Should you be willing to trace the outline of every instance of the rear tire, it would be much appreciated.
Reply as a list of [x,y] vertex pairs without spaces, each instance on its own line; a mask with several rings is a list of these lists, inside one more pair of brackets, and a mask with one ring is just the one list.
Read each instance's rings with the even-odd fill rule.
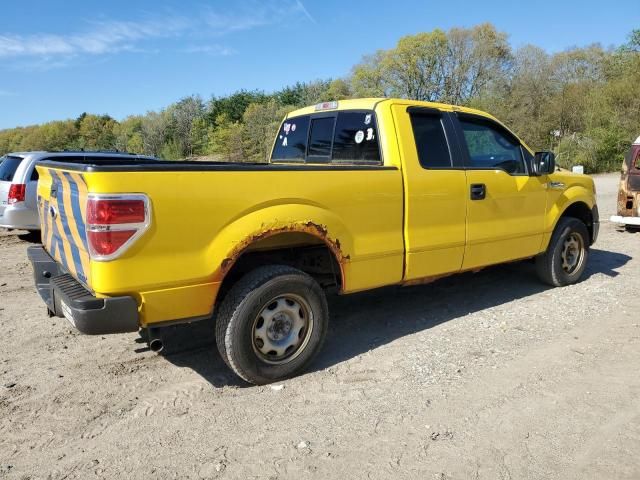
[[559,287],[573,284],[579,281],[586,267],[589,251],[590,237],[586,226],[581,220],[571,217],[565,217],[560,219],[554,231],[546,252],[536,257],[536,268],[539,278],[544,282],[552,286]]
[[216,343],[223,360],[238,376],[250,383],[265,384],[293,376],[307,367],[320,349],[325,337],[328,325],[328,308],[324,292],[315,280],[304,272],[288,266],[274,265],[258,268],[242,277],[229,291],[220,305],[216,320]]

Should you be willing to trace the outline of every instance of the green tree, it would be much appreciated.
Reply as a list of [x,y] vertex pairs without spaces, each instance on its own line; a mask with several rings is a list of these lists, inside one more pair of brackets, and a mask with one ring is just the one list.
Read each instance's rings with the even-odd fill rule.
[[224,118],[232,122],[240,122],[248,105],[252,103],[260,103],[267,100],[267,96],[264,92],[258,91],[253,91],[241,90],[226,97],[213,97],[208,103],[206,109],[207,118],[210,124],[216,126],[217,118]]
[[122,151],[127,151],[133,153],[143,153],[144,149],[142,138],[142,128],[143,118],[140,116],[130,116],[115,125],[113,130],[114,136],[114,145],[117,150]]
[[195,119],[192,125],[191,135],[192,155],[197,156],[207,154],[208,139],[209,125],[206,117],[202,116]]
[[91,114],[83,114],[79,122],[79,146],[84,149],[89,150],[108,150],[115,149],[115,143],[114,128],[116,124],[115,120],[107,115],[103,115],[99,116]]
[[211,129],[209,136],[209,146],[208,151],[218,155],[223,161],[242,161],[245,159],[243,147],[243,133],[244,127],[240,121],[233,121],[225,114],[221,114],[216,119],[216,127]]
[[388,95],[382,64],[387,52],[383,50],[378,50],[375,54],[364,56],[361,62],[353,67],[350,79],[351,89],[356,97],[383,97]]
[[510,65],[511,54],[506,34],[499,32],[491,24],[482,24],[469,29],[454,28],[446,32],[439,29],[401,38],[394,49],[376,52],[373,56],[365,57],[361,63],[354,68],[351,78],[354,93],[360,96],[395,96],[419,100],[440,101],[458,104],[467,102],[485,92],[492,83],[501,81]]
[[395,48],[387,52],[382,58],[381,64],[383,83],[386,87],[385,91],[394,96],[419,100],[437,101],[441,99],[444,92],[445,70],[445,64],[448,46],[446,33],[441,30],[437,29],[431,32],[421,33],[401,38]]
[[463,104],[487,91],[493,82],[501,82],[509,68],[512,57],[506,34],[497,31],[493,25],[486,23],[468,29],[462,28],[453,28],[447,32],[446,38],[447,50],[444,61],[444,83],[440,100],[448,103]]
[[204,117],[205,109],[202,99],[198,96],[190,96],[182,99],[176,103],[170,106],[167,112],[171,118],[173,139],[177,147],[178,157],[191,157],[194,153],[194,147],[193,143],[194,139],[193,131],[194,123],[197,119]]
[[160,112],[149,112],[143,117],[141,127],[142,139],[144,147],[144,153],[150,155],[159,156],[167,138],[170,120],[165,111]]
[[260,103],[250,104],[245,112],[243,119],[244,125],[242,129],[243,145],[243,153],[247,161],[264,162],[268,161],[277,131],[280,124],[285,115],[295,107],[281,107],[275,99],[273,99],[265,103]]

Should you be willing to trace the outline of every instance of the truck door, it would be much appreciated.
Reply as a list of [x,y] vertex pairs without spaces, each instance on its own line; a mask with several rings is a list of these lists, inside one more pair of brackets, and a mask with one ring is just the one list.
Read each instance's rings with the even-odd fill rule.
[[404,174],[405,206],[404,228],[406,259],[404,280],[409,281],[459,271],[462,265],[465,241],[465,221],[468,196],[466,178],[461,153],[455,138],[454,125],[448,114],[435,109],[394,105],[393,110]]
[[540,252],[543,233],[546,204],[546,177],[529,176],[530,163],[526,158],[532,156],[515,136],[498,123],[487,118],[473,115],[458,113],[451,117],[457,125],[457,132],[465,149],[465,157],[468,206],[467,213],[466,246],[462,269],[469,269],[532,256]]

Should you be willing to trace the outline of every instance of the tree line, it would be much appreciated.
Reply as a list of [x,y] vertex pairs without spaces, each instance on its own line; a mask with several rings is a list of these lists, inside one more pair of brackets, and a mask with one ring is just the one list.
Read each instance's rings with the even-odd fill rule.
[[35,150],[116,150],[148,154],[171,160],[205,156],[215,159],[233,161],[267,161],[278,126],[285,114],[297,108],[325,101],[361,97],[398,97],[464,105],[488,111],[512,128],[534,150],[555,150],[560,165],[582,164],[588,172],[610,171],[618,168],[629,145],[640,133],[640,29],[631,32],[625,44],[606,48],[598,44],[571,48],[553,55],[531,44],[513,50],[506,35],[489,23],[468,28],[438,29],[401,38],[394,48],[378,51],[364,57],[345,78],[320,80],[292,85],[272,93],[241,90],[223,97],[213,97],[206,101],[197,95],[188,96],[162,110],[133,115],[119,122],[108,115],[81,114],[78,118],[0,131],[0,153]]

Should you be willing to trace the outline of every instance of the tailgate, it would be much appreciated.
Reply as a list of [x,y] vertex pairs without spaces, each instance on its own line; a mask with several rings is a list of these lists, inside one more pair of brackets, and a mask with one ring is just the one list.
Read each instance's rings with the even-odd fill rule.
[[81,174],[48,167],[38,166],[39,177],[38,188],[38,206],[44,247],[54,259],[58,262],[75,278],[90,289],[89,266],[89,257],[84,219],[86,214],[87,190],[85,180]]

